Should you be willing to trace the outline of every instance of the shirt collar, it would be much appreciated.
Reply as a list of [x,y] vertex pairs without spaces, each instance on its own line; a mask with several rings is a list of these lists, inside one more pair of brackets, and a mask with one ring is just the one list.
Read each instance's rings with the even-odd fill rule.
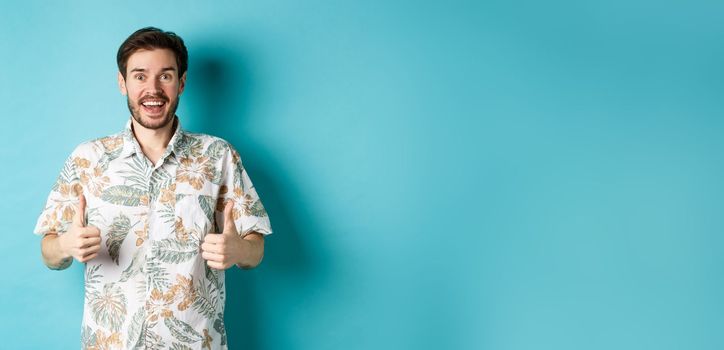
[[[131,118],[126,123],[125,129],[122,133],[123,141],[123,149],[120,155],[122,158],[126,158],[136,154],[142,154],[141,148],[133,132]],[[173,135],[170,140],[166,150],[160,159],[163,159],[169,155],[173,155],[175,156],[181,153],[185,133],[181,126],[179,118],[175,115],[174,120],[176,127]]]

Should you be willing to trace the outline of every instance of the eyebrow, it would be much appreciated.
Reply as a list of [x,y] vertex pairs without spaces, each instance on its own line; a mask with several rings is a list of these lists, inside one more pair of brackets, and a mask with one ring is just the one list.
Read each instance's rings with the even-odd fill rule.
[[[148,69],[142,68],[134,68],[129,72],[146,72],[147,70]],[[176,71],[176,68],[172,67],[165,67],[161,69],[162,72],[171,71]]]

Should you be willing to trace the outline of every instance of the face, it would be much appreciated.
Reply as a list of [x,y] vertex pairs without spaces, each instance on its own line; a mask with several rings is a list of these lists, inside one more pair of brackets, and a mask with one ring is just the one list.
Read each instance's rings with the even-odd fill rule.
[[182,77],[178,77],[178,69],[174,53],[169,49],[138,50],[130,56],[127,63],[127,72],[125,80],[119,71],[118,78],[119,87],[122,94],[127,96],[128,108],[136,122],[143,127],[150,129],[160,129],[173,121],[180,96],[185,87],[186,73]]

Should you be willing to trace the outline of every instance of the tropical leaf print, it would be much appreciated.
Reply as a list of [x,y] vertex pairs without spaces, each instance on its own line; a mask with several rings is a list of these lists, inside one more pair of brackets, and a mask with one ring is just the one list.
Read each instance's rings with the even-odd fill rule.
[[151,167],[150,161],[142,154],[137,154],[133,157],[131,157],[131,161],[126,163],[127,166],[125,170],[119,171],[123,178],[126,184],[139,189],[146,190],[148,186],[147,169]]
[[92,288],[101,281],[103,275],[99,273],[99,269],[101,268],[102,264],[96,265],[86,265],[85,274],[85,282],[86,288]]
[[164,323],[168,328],[175,339],[182,342],[187,343],[194,343],[202,340],[203,339],[202,335],[195,331],[191,325],[174,317],[164,318]]
[[86,325],[82,328],[81,335],[81,341],[82,347],[83,349],[87,349],[96,344],[96,338],[95,333],[92,328]]
[[203,148],[203,142],[200,138],[191,136],[187,134],[178,141],[176,147],[178,151],[178,156],[189,157],[196,157],[200,156]]
[[103,290],[99,292],[97,291],[91,292],[89,304],[93,320],[98,324],[112,330],[117,331],[121,329],[126,316],[126,310],[127,300],[122,288],[112,282],[104,285]]
[[127,344],[135,343],[146,325],[145,321],[146,317],[146,310],[144,306],[140,306],[134,314],[128,327],[127,332]]
[[267,216],[268,215],[264,207],[261,202],[257,200],[249,209],[249,211],[250,215],[254,216],[259,217]]
[[61,184],[68,184],[75,181],[80,181],[76,171],[74,162],[70,156],[65,162],[57,179],[52,189],[55,192]]
[[146,260],[146,253],[145,249],[137,249],[132,258],[131,262],[128,266],[121,274],[120,278],[120,282],[125,282],[139,273],[143,273]]
[[208,146],[204,155],[212,159],[219,160],[229,148],[228,143],[222,140],[216,140]]
[[211,281],[208,282],[200,281],[197,285],[195,293],[196,297],[192,305],[192,308],[199,313],[210,319],[215,315],[218,298],[219,294],[211,291],[216,291]]
[[173,350],[192,350],[192,348],[188,346],[178,343],[173,343],[170,349]]
[[97,226],[99,222],[103,222],[103,217],[100,212],[99,208],[95,207],[91,207],[93,208],[87,208],[86,213],[86,221],[87,225],[92,226]]
[[174,237],[159,241],[153,248],[153,254],[160,260],[167,263],[181,263],[189,260],[198,254],[198,245],[196,245],[194,240],[190,240],[186,242],[182,242]]
[[214,212],[216,201],[212,196],[203,195],[198,196],[198,201],[200,206],[206,215],[206,216],[210,223],[214,223]]
[[133,187],[125,185],[118,185],[112,186],[102,192],[101,199],[106,202],[118,205],[127,206],[137,206],[141,205],[141,197],[146,194],[142,191]]
[[175,208],[173,206],[167,205],[169,206],[162,206],[162,207],[158,209],[159,215],[159,216],[163,221],[166,224],[172,225],[174,222],[176,218]]
[[226,345],[227,341],[225,326],[223,318],[224,318],[222,313],[218,313],[217,316],[216,320],[214,322],[213,327],[221,336],[221,345]]
[[245,170],[241,162],[237,163],[236,162],[233,172],[233,185],[243,187],[244,185],[243,181],[242,181]]
[[223,179],[221,170],[217,167],[216,166],[212,166],[211,168],[212,174],[211,182],[216,185],[220,185],[222,184],[224,179]]
[[131,229],[130,219],[122,213],[115,218],[114,218],[108,230],[106,244],[110,256],[117,265],[119,264],[119,253],[121,245]]
[[218,273],[219,274],[220,273],[218,270],[212,269],[206,264],[205,265],[205,275],[207,280],[211,282],[211,286],[215,287],[216,289],[220,289]]
[[99,151],[102,150],[102,154],[99,159],[97,164],[104,172],[108,169],[109,163],[119,157],[123,149],[123,137],[119,135],[114,135],[95,140],[98,147]]
[[132,349],[157,350],[164,349],[166,345],[162,337],[158,333],[154,332],[144,325],[138,340]]
[[173,180],[171,174],[163,168],[159,168],[153,172],[151,176],[149,192],[151,200],[156,200],[161,192],[161,189],[169,188]]
[[170,285],[169,276],[167,270],[162,262],[158,260],[153,259],[148,261],[146,265],[147,270],[146,272],[148,275],[151,283],[151,287],[160,290],[165,290]]
[[184,197],[189,196],[188,194],[176,194],[175,198],[176,202],[177,203],[181,201]]

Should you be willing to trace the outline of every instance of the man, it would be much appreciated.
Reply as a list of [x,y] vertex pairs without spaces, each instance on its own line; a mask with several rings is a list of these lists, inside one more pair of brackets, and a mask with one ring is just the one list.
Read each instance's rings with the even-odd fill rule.
[[118,83],[121,93],[126,96],[131,116],[123,132],[80,144],[68,158],[39,218],[34,233],[43,235],[41,251],[45,264],[52,269],[65,269],[75,260],[85,263],[85,300],[81,337],[83,349],[227,349],[224,321],[225,289],[224,270],[235,265],[247,269],[257,266],[263,257],[264,237],[272,232],[268,216],[235,149],[228,142],[216,137],[183,131],[175,112],[185,86],[188,55],[182,39],[173,33],[150,27],[138,30],[126,39],[118,50]]

